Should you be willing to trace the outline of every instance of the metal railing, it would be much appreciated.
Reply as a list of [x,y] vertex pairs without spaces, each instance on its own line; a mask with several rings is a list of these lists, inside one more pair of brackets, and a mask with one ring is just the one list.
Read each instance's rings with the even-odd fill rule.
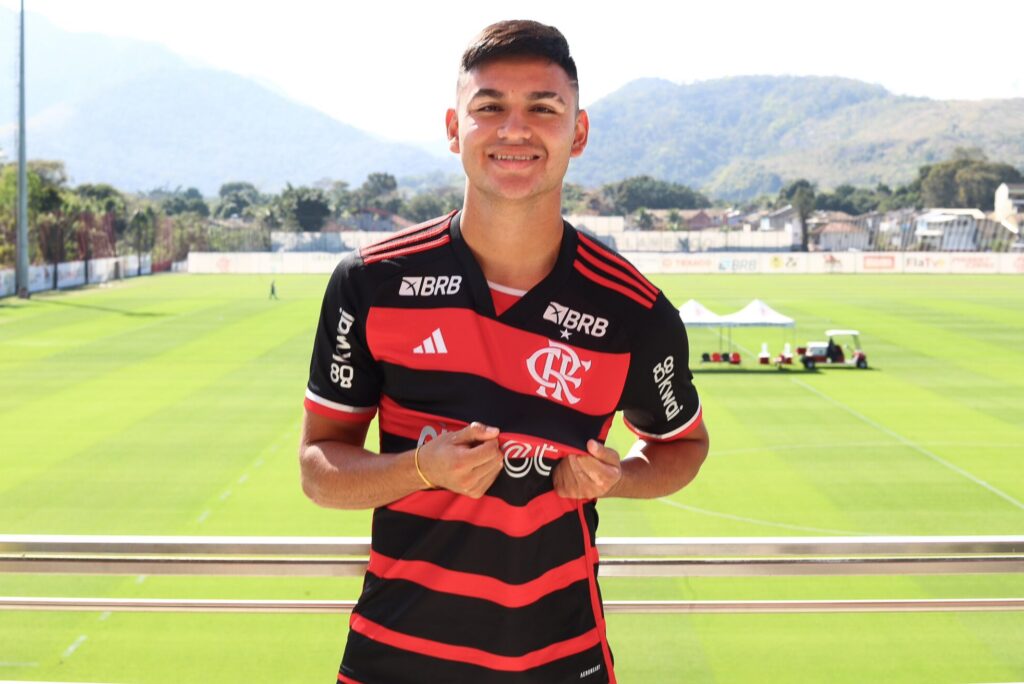
[[[598,540],[602,577],[626,577],[856,575],[1024,573],[1024,536],[903,537],[655,538],[603,538]],[[208,575],[286,577],[333,577],[360,576],[365,572],[370,546],[367,538],[287,537],[170,537],[136,536],[0,535],[0,573],[140,575]],[[1024,610],[1024,598],[967,598],[947,599],[687,601],[605,601],[607,612],[681,613],[756,612],[863,612]],[[0,610],[222,612],[335,612],[351,610],[355,601],[147,599],[54,597],[0,597]]]

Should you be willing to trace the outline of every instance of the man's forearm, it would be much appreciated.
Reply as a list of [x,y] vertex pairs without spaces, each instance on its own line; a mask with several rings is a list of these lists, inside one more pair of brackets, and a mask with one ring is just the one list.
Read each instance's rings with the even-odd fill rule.
[[709,443],[705,432],[702,437],[663,443],[648,442],[638,451],[633,451],[621,462],[622,474],[621,478],[606,496],[628,498],[656,498],[672,494],[690,483],[696,476],[708,453]]
[[333,441],[321,441],[306,444],[300,457],[303,490],[309,498],[320,506],[345,509],[363,509],[380,507],[426,487],[417,473],[413,461],[414,452],[376,454],[355,445]]

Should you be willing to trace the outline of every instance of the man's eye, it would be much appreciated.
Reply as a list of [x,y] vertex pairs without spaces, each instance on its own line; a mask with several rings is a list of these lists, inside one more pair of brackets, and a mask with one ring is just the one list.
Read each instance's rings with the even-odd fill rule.
[[488,104],[479,106],[477,111],[484,112],[493,112],[500,111],[500,106],[495,104]]

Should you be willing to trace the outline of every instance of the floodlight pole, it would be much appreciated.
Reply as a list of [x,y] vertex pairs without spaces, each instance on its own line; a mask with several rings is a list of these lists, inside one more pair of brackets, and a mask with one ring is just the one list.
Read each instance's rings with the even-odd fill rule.
[[21,0],[19,38],[19,120],[18,139],[19,143],[18,156],[18,210],[16,250],[16,291],[19,297],[25,298],[29,297],[28,276],[28,194],[26,148],[25,93],[25,49],[24,31],[25,21],[24,0]]

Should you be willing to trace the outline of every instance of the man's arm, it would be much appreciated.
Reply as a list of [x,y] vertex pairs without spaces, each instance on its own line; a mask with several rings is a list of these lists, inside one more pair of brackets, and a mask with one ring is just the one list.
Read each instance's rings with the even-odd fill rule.
[[638,442],[626,457],[620,461],[618,452],[593,440],[588,441],[589,456],[568,456],[554,471],[555,490],[563,497],[585,499],[604,497],[643,498],[657,498],[674,493],[690,483],[696,476],[708,453],[710,439],[702,421],[685,437],[668,442]]
[[[337,422],[306,410],[304,418],[299,454],[303,491],[313,501],[323,507],[350,509],[376,508],[428,487],[417,471],[414,461],[415,449],[397,453],[374,454],[363,447],[369,423]],[[474,422],[460,431],[443,434],[420,447],[419,465],[424,477],[433,485],[475,498],[481,497],[501,472],[503,458],[497,444],[498,429]]]

